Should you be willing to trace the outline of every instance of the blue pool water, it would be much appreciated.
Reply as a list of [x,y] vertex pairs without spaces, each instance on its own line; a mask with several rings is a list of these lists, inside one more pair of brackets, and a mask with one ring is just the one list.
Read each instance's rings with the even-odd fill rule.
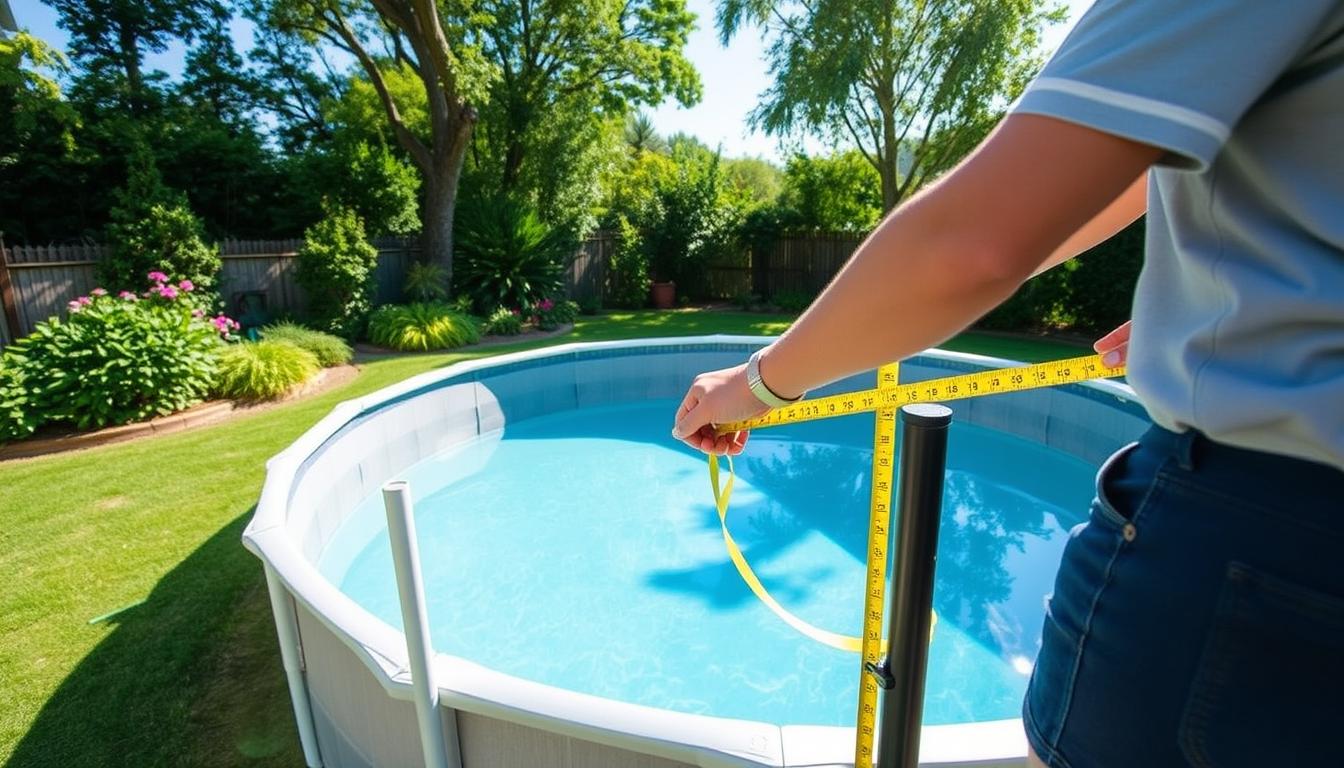
[[[434,648],[519,677],[611,698],[680,711],[789,724],[853,725],[858,681],[858,656],[831,649],[798,634],[757,601],[738,576],[724,550],[703,459],[669,438],[673,400],[562,412],[524,421],[419,463],[400,476],[411,483]],[[951,434],[935,596],[939,622],[931,645],[924,722],[943,724],[1016,717],[1039,638],[1042,609],[1068,528],[1080,520],[1090,498],[1095,467],[1037,444],[974,426],[955,424]],[[860,416],[758,432],[736,464],[739,477],[729,518],[730,529],[767,588],[790,610],[819,627],[857,635],[861,619],[872,416]],[[323,554],[319,567],[347,595],[392,626],[401,625],[381,497],[364,500]]]

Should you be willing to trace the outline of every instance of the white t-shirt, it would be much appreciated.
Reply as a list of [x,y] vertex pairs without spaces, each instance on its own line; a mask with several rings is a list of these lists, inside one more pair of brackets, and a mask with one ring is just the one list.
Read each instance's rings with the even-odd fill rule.
[[1052,116],[1161,148],[1168,153],[1149,176],[1146,256],[1135,297],[1128,377],[1156,423],[1179,432],[1192,427],[1223,443],[1312,460],[1344,469],[1344,1],[1203,0],[1178,4],[1164,0],[1100,0],[1087,13],[1015,106],[1013,111]]

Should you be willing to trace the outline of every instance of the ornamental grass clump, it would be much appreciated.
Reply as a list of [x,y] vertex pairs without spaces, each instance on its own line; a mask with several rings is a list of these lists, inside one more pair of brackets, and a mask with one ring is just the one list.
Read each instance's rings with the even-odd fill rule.
[[230,345],[219,354],[219,369],[215,390],[222,397],[248,401],[268,400],[282,396],[314,376],[321,368],[316,355],[288,341],[264,340]]
[[216,370],[217,355],[238,325],[223,315],[210,317],[191,280],[172,281],[165,273],[150,272],[151,287],[140,295],[124,290],[114,297],[101,287],[68,303],[66,318],[53,317],[36,325],[32,333],[7,347],[0,361],[0,441],[20,439],[47,425],[86,430],[134,422],[179,411],[200,402],[209,394]]
[[316,356],[321,366],[332,367],[349,363],[353,356],[353,350],[346,341],[334,335],[317,331],[295,323],[283,322],[264,326],[260,331],[262,339],[274,341],[285,341],[307,350]]
[[523,320],[521,314],[518,310],[499,307],[485,321],[482,329],[484,333],[491,335],[519,335],[523,329]]
[[369,338],[373,343],[401,351],[424,351],[450,349],[478,341],[479,337],[475,319],[452,310],[448,305],[434,302],[403,305],[386,305],[375,310],[369,319]]

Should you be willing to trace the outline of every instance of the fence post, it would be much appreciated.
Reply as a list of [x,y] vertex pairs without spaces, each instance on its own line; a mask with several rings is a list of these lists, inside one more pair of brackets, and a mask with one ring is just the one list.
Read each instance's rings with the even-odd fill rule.
[[3,232],[0,232],[0,305],[2,305],[9,336],[11,340],[17,339],[22,333],[20,326],[16,300],[9,274],[8,263],[8,253],[3,240]]

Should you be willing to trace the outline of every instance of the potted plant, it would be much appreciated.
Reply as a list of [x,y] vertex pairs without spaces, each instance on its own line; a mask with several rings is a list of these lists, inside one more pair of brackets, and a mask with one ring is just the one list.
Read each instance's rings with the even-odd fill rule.
[[660,282],[656,281],[651,284],[651,296],[653,307],[657,309],[671,309],[675,304],[675,283],[670,280]]

